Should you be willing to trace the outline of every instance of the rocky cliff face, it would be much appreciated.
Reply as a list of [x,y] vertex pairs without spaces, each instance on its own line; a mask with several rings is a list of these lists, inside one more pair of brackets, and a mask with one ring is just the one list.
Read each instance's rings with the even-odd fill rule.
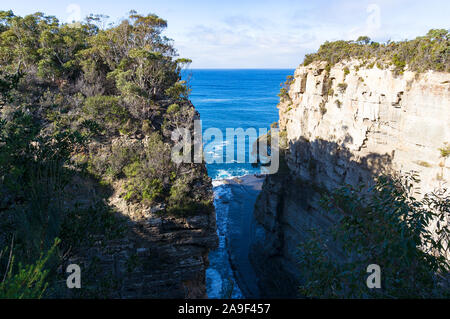
[[[90,277],[91,292],[87,293],[85,289],[80,289],[81,297],[100,297],[133,299],[150,298],[207,298],[205,276],[205,271],[209,264],[208,255],[210,249],[215,249],[218,243],[215,214],[212,204],[213,195],[211,179],[208,177],[205,164],[196,164],[182,163],[177,170],[191,183],[190,190],[195,193],[195,200],[212,203],[182,214],[172,214],[167,212],[165,203],[150,205],[140,202],[131,202],[126,200],[126,184],[121,178],[110,183],[107,194],[99,188],[97,182],[80,179],[69,186],[78,185],[77,189],[68,190],[72,193],[78,194],[68,206],[83,203],[87,206],[99,201],[103,201],[114,210],[122,221],[124,232],[111,240],[105,240],[103,235],[94,246],[76,253],[66,263],[80,264],[83,274]],[[90,145],[92,151],[106,158],[112,156],[114,147],[126,148],[131,146],[149,148],[149,136],[130,136],[124,135],[109,141]],[[199,114],[195,111],[193,105],[189,104],[192,115],[186,122],[187,128],[193,129],[193,120],[199,118]],[[170,130],[164,134],[167,139],[166,143],[170,145]],[[67,297],[78,297],[65,289],[61,289],[69,294]],[[65,288],[65,282],[61,285]]]
[[327,228],[334,222],[332,217],[322,212],[317,204],[321,194],[343,184],[370,183],[377,174],[416,171],[422,179],[418,185],[423,195],[450,181],[450,157],[444,157],[439,149],[448,147],[450,140],[450,74],[430,71],[422,74],[407,71],[397,75],[392,69],[367,68],[358,59],[340,63],[330,68],[326,62],[315,62],[297,69],[286,97],[279,104],[279,125],[282,137],[288,144],[284,153],[285,167],[277,174],[267,177],[261,194],[255,206],[255,217],[259,225],[252,260],[259,270],[261,290],[268,292],[268,296],[295,295],[295,285],[286,285],[286,280],[296,280],[295,254],[297,244],[305,238],[307,230],[313,227]]
[[102,269],[101,277],[105,283],[108,276],[114,279],[114,284],[108,292],[110,298],[207,298],[205,282],[205,271],[209,264],[208,257],[209,250],[216,247],[217,239],[214,214],[205,214],[183,218],[160,216],[150,213],[147,217],[128,221],[126,236],[121,239],[109,241],[105,247],[96,247],[89,252],[89,263],[92,263],[92,256],[96,259],[98,267]]
[[[217,244],[211,180],[204,164],[174,163],[171,155],[174,144],[172,132],[193,128],[193,121],[200,116],[188,98],[189,89],[182,77],[182,70],[190,63],[189,59],[180,58],[170,39],[163,35],[167,22],[154,14],[143,15],[133,12],[126,18],[105,28],[98,28],[94,19],[70,25],[62,24],[55,18],[39,13],[21,17],[2,10],[0,29],[0,252],[0,267],[15,284],[15,274],[22,272],[9,261],[14,254],[15,265],[41,265],[39,258],[58,242],[57,254],[45,265],[49,274],[38,286],[33,278],[23,282],[10,293],[0,288],[0,297],[115,297],[122,298],[167,297],[188,298],[205,297],[205,272],[208,250]],[[65,284],[67,263],[78,263],[81,270],[82,289],[69,289]],[[38,288],[48,284],[46,292]]]

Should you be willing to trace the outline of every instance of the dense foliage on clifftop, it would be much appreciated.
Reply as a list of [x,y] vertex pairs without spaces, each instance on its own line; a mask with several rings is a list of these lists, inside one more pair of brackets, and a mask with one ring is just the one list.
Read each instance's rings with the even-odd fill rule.
[[378,66],[382,68],[392,65],[401,73],[407,65],[410,71],[424,72],[430,70],[450,72],[450,35],[448,30],[442,29],[432,29],[424,36],[418,37],[415,39],[396,42],[379,43],[371,41],[369,37],[361,37],[354,41],[342,41],[326,42],[320,46],[318,52],[306,55],[303,64],[307,65],[314,61],[327,61],[331,66],[343,60],[354,58],[366,61],[373,59],[375,62],[370,61],[369,64]]
[[[122,224],[105,200],[113,190],[128,203],[150,207],[160,205],[161,213],[185,214],[208,211],[211,207],[207,190],[200,186],[207,173],[200,170],[191,170],[189,165],[174,165],[170,157],[171,131],[182,126],[189,128],[197,114],[187,98],[189,89],[181,79],[181,69],[191,61],[179,58],[170,40],[161,34],[167,25],[166,21],[153,14],[144,16],[131,12],[129,18],[102,30],[103,17],[90,15],[84,23],[62,24],[54,17],[38,13],[22,17],[14,15],[12,11],[0,11],[0,297],[39,297],[45,289],[44,276],[27,276],[23,269],[44,275],[44,264],[56,266],[83,247],[89,247],[93,241],[107,240],[123,233]],[[62,241],[55,250],[54,241],[59,237]],[[41,287],[35,291],[30,294],[30,287]],[[52,248],[51,255],[41,255]],[[193,192],[194,183],[198,188]]]

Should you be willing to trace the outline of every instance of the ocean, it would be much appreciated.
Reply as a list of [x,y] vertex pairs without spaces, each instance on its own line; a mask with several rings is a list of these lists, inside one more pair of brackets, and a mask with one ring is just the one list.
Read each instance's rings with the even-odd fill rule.
[[[280,89],[280,84],[285,81],[287,76],[294,73],[294,69],[257,69],[217,70],[195,69],[185,74],[185,78],[189,78],[189,83],[192,90],[190,98],[200,115],[204,131],[209,128],[217,128],[221,130],[224,137],[222,141],[204,141],[205,158],[209,159],[218,158],[225,154],[227,145],[231,143],[230,136],[226,137],[226,128],[242,129],[255,128],[258,133],[260,128],[270,129],[270,124],[278,120],[278,110],[276,106],[279,100],[278,94]],[[220,179],[259,173],[260,169],[253,167],[247,160],[247,163],[213,163],[207,165],[209,176],[214,179]],[[254,141],[247,141],[245,157],[249,160],[248,145]],[[244,148],[236,142],[235,149],[237,153]]]
[[[246,163],[239,163],[235,160],[225,157],[227,145],[233,145],[231,138],[226,136],[226,128],[241,129],[246,130],[253,127],[258,133],[260,128],[270,129],[270,125],[278,120],[278,111],[277,106],[279,99],[280,84],[284,82],[287,76],[294,73],[294,69],[243,69],[229,70],[196,69],[185,72],[184,77],[192,89],[190,98],[200,115],[203,132],[211,128],[219,129],[224,136],[223,140],[206,141],[204,136],[204,157],[210,161],[222,157],[227,163],[215,163],[207,164],[208,174],[213,180],[216,213],[219,242],[219,248],[209,253],[210,266],[206,271],[207,294],[211,298],[245,298],[230,264],[229,236],[231,231],[228,227],[233,224],[229,217],[230,201],[233,201],[231,188],[225,183],[225,179],[260,173],[260,168],[254,167],[248,162],[250,158],[249,147],[253,141],[247,139],[242,146],[236,139],[235,151],[238,153],[245,149]],[[253,214],[247,211],[241,214]]]

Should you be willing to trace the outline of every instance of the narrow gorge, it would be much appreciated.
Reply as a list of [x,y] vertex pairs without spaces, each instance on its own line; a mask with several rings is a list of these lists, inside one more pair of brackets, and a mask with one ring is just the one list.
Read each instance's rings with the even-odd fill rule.
[[[289,68],[287,51],[302,57],[292,42],[303,41],[299,36],[278,52],[271,47],[282,32],[261,42],[255,34],[265,29],[236,17],[220,17],[227,26],[213,35],[208,28],[184,26],[203,12],[203,5],[192,15],[183,11],[174,23],[186,37],[175,42],[166,36],[167,21],[154,14],[141,15],[132,9],[126,18],[118,15],[116,22],[103,15],[90,15],[84,20],[62,23],[57,17],[38,12],[22,16],[0,9],[0,298],[99,299],[183,299],[182,312],[189,308],[184,299],[333,298],[450,298],[450,88],[449,30],[436,28],[413,40],[376,42],[364,35],[353,41],[326,41],[315,53],[307,54],[298,69],[264,68],[248,69],[254,63]],[[373,290],[365,281],[367,264],[382,269],[385,289]],[[206,65],[229,66],[224,69],[190,69],[191,60],[179,56],[175,43],[186,53],[200,54]],[[240,303],[242,314],[263,311],[256,304]],[[242,28],[252,34],[235,42],[231,28]],[[247,56],[241,62],[231,57],[237,52]],[[245,50],[248,39],[258,50]],[[235,63],[246,68],[229,68]]]

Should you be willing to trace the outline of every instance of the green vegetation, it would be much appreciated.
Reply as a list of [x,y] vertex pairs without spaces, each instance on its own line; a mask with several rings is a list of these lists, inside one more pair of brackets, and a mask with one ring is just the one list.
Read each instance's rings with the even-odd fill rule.
[[346,90],[348,86],[348,84],[344,82],[345,83],[339,83],[337,86],[340,93],[343,94]]
[[432,166],[431,164],[425,161],[418,161],[417,164],[424,167],[428,167],[427,168]]
[[327,111],[326,104],[326,102],[324,101],[322,101],[319,106],[320,111],[323,116]]
[[[373,42],[367,37],[360,37],[355,41],[342,41],[326,42],[319,48],[318,52],[306,55],[303,64],[307,65],[315,61],[327,61],[332,66],[343,60],[348,60],[352,58],[360,59],[364,61],[375,59],[379,67],[386,67],[392,64],[399,73],[403,72],[406,66],[412,71],[423,72],[428,70],[443,71],[449,72],[450,68],[449,39],[449,31],[444,29],[432,29],[425,35],[412,40],[382,43]],[[376,64],[373,61],[367,68],[371,68]]]
[[165,177],[170,175],[170,173],[173,168],[170,159],[170,150],[168,145],[164,144],[158,133],[152,133],[149,137],[148,144],[145,149],[140,158],[123,167],[123,172],[127,178],[126,190],[127,192],[124,198],[128,201],[143,201],[149,205],[154,204],[157,199],[162,199],[164,186],[169,187],[169,180],[164,181]]
[[350,71],[348,67],[344,67],[344,76],[345,76],[351,73],[350,72]]
[[444,147],[439,149],[441,156],[441,157],[445,158],[449,156],[450,156],[450,145],[445,145]]
[[167,113],[171,114],[176,113],[180,110],[180,108],[178,104],[174,103],[175,104],[171,104],[167,109]]
[[365,36],[361,36],[355,41],[360,44],[364,44],[366,45],[370,43],[371,41],[371,39],[369,37]]
[[[450,264],[445,255],[449,252],[450,228],[448,222],[450,207],[450,199],[444,189],[425,195],[422,201],[417,200],[414,185],[417,181],[417,177],[411,173],[400,179],[393,179],[386,177],[380,177],[372,188],[346,186],[338,189],[330,194],[324,194],[321,203],[323,208],[338,217],[338,223],[327,232],[311,231],[311,239],[302,243],[299,247],[299,267],[303,275],[299,293],[307,297],[334,298],[449,298],[448,282],[450,271]],[[370,289],[366,286],[367,268],[371,264],[380,265],[382,282],[380,289]],[[431,226],[436,221],[436,231]]]
[[[177,176],[188,168],[172,163],[170,157],[170,128],[190,127],[195,111],[188,100],[189,86],[181,80],[181,71],[191,60],[178,58],[171,41],[161,34],[167,26],[166,21],[153,14],[143,16],[131,11],[129,18],[102,30],[103,17],[91,15],[83,23],[61,24],[55,17],[37,13],[21,17],[10,11],[0,11],[0,253],[0,297],[14,297],[33,298],[63,296],[57,287],[58,269],[71,257],[80,257],[95,245],[104,246],[109,240],[121,238],[126,230],[123,221],[106,202],[113,186],[122,191],[124,200],[146,206],[170,202],[170,207],[183,207],[185,214],[211,211],[211,204],[208,199],[208,190],[198,186],[198,194],[194,196],[192,189],[206,178],[202,172],[195,172],[188,178],[178,182]],[[93,275],[82,277],[90,296],[104,296],[103,288],[113,287],[116,283],[112,280],[97,284],[98,262],[92,259],[89,263]],[[60,238],[60,244],[54,245],[56,238]]]
[[280,97],[280,101],[282,102],[285,101],[289,101],[291,100],[289,94],[288,94],[290,86],[293,82],[294,81],[294,77],[290,75],[289,75],[284,83],[280,84],[281,87],[280,92],[278,95]]
[[[56,247],[60,243],[59,239],[56,239],[54,245],[46,254],[42,254],[35,264],[29,265],[22,265],[20,262],[16,270],[15,268],[15,258],[13,254],[13,246],[10,247],[10,252],[7,267],[4,272],[5,274],[2,281],[0,283],[0,299],[41,299],[48,287],[47,279],[49,270],[45,268],[50,258],[54,256]],[[5,252],[6,251],[1,251],[0,256]]]
[[94,121],[91,123],[101,123],[108,126],[109,130],[119,129],[121,126],[125,125],[129,118],[129,115],[126,108],[120,103],[120,98],[113,96],[104,96],[101,95],[97,96],[93,96],[86,98],[84,103],[83,112],[87,115],[88,119]]

